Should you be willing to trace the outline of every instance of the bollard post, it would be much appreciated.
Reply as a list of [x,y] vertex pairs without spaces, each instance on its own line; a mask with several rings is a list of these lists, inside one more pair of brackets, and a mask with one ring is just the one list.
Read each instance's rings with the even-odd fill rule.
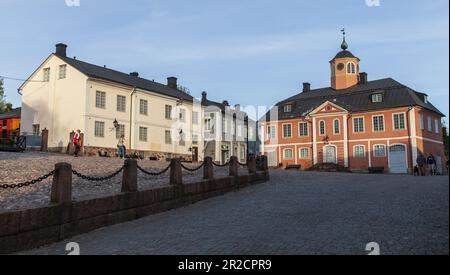
[[230,159],[229,170],[229,175],[235,177],[239,176],[238,175],[238,158],[236,156],[232,156]]
[[255,174],[256,172],[256,160],[255,156],[250,156],[248,159],[248,168],[249,174]]
[[214,179],[214,172],[213,161],[211,157],[205,157],[204,160],[204,164],[203,171],[204,177],[203,175],[204,180],[210,180]]
[[45,129],[42,130],[41,137],[42,141],[41,142],[41,151],[44,152],[48,152],[48,140],[49,130],[45,128]]
[[137,160],[131,159],[126,159],[124,165],[122,184],[122,192],[136,192],[138,191],[137,178]]
[[182,185],[182,173],[181,160],[180,158],[176,158],[171,160],[170,169],[170,185]]
[[268,160],[267,156],[262,156],[262,169],[263,171],[267,171],[269,170],[268,165]]
[[51,191],[51,202],[54,203],[61,204],[72,203],[72,168],[71,164],[67,163],[59,163],[55,165],[55,172],[53,176],[53,179]]

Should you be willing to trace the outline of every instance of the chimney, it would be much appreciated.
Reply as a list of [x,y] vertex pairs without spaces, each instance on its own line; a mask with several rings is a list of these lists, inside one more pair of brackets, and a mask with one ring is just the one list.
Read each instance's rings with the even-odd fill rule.
[[67,55],[67,45],[62,43],[58,43],[60,44],[56,44],[56,50],[55,54],[62,57],[66,57]]
[[139,73],[137,72],[131,72],[130,75],[135,77],[139,77]]
[[364,72],[361,72],[359,75],[359,84],[366,84],[368,81],[368,74]]
[[310,92],[311,88],[311,84],[307,82],[303,83],[303,92],[305,93]]
[[167,80],[167,86],[171,88],[176,89],[178,88],[177,82],[177,78],[175,77],[168,77]]
[[222,104],[225,106],[228,106],[226,107],[230,106],[228,101],[224,100]]
[[241,109],[241,105],[240,104],[236,104],[235,107],[235,108],[236,111],[240,111]]
[[206,102],[207,100],[207,93],[208,92],[204,91],[202,93],[202,102]]

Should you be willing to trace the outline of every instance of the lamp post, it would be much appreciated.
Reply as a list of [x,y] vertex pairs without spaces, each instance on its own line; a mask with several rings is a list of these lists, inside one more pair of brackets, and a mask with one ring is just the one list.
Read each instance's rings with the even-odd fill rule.
[[247,114],[244,119],[244,122],[246,126],[247,131],[246,132],[246,149],[247,153],[246,151],[247,156],[246,160],[250,159],[249,158],[249,118]]

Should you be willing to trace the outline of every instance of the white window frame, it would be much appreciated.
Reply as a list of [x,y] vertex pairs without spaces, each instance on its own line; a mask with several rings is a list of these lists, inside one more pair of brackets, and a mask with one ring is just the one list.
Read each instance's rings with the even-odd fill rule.
[[[299,137],[308,137],[309,135],[309,123],[307,122],[299,122],[298,127],[299,127],[298,131],[299,133],[298,132]],[[302,135],[302,130],[305,130],[304,125],[306,125],[306,134]]]
[[[353,157],[356,158],[366,158],[367,154],[366,153],[366,146],[364,145],[354,145],[353,148]],[[364,149],[364,155],[362,156],[356,156],[356,148],[359,147],[363,147]]]
[[[291,148],[287,148],[283,149],[283,160],[294,160],[294,150]],[[291,158],[286,158],[286,151],[287,151],[290,150],[291,152]]]
[[170,120],[174,119],[173,118],[173,106],[171,105],[166,104],[165,107],[165,119]]
[[420,115],[419,113],[420,128],[421,130],[425,130],[425,118],[423,113],[421,113]]
[[[293,137],[292,132],[292,123],[284,123],[286,124],[282,124],[282,133],[283,139],[289,139]],[[286,136],[285,133],[285,126],[290,126],[290,136]]]
[[[392,116],[392,123],[393,131],[401,131],[406,130],[407,125],[406,124],[406,113],[404,112],[400,112],[398,113],[393,113]],[[395,116],[397,115],[403,115],[403,120],[404,118],[403,122],[404,126],[403,128],[396,129],[395,122]],[[400,124],[400,121],[399,122]]]
[[124,136],[125,136],[126,126],[123,124],[118,124],[118,127],[114,130],[116,130],[116,139],[120,139],[122,134]]
[[106,92],[100,91],[97,90],[95,94],[95,107],[101,109],[106,109]]
[[[374,144],[373,147],[373,157],[376,158],[382,158],[387,157],[387,146],[384,144]],[[377,146],[383,146],[384,148],[384,154],[385,155],[381,156],[376,155],[377,149],[376,151]]]
[[285,104],[283,107],[284,113],[288,113],[292,112],[292,104]]
[[125,113],[126,111],[126,103],[127,99],[126,96],[121,95],[117,95],[116,98],[116,108],[117,112]]
[[[94,124],[94,136],[97,138],[104,138],[105,136],[105,122],[101,121],[95,121]],[[102,126],[102,128],[97,128],[97,126]]]
[[356,70],[356,64],[352,62],[348,62],[346,66],[347,74],[352,75],[356,74],[357,73]]
[[[336,135],[340,135],[341,133],[341,124],[340,119],[337,119],[337,118],[333,120],[333,134]],[[336,131],[336,122],[338,122],[338,128],[337,130],[339,131]]]
[[[139,129],[139,141],[142,142],[147,142],[148,140],[148,127],[144,127],[140,126]],[[145,136],[144,134],[145,131]]]
[[277,137],[277,126],[275,125],[268,125],[267,128],[267,134],[268,140],[275,140]]
[[172,131],[170,130],[165,130],[165,143],[166,145],[170,145],[173,144],[172,135]]
[[427,128],[428,132],[432,132],[432,119],[429,115],[427,118]]
[[[319,128],[319,130],[318,128],[319,136],[326,136],[326,124],[325,120],[320,120],[318,124]],[[321,129],[322,131],[322,122],[323,124],[323,133],[322,133]]]
[[[373,115],[372,118],[372,131],[376,133],[386,132],[385,131],[385,116],[381,114],[382,115]],[[382,130],[376,130],[375,127],[375,118],[377,117],[382,117],[383,122],[382,125]]]
[[[310,148],[305,147],[303,148],[299,148],[299,159],[309,159],[310,157]],[[305,151],[305,149],[307,153],[306,157],[304,156],[302,156],[302,151]]]
[[58,75],[58,79],[65,79],[67,75],[67,65],[65,64],[61,65],[59,65],[58,70],[59,68]]
[[50,80],[50,75],[51,71],[50,67],[46,67],[48,68],[44,68],[43,71],[43,81],[45,82],[49,82]]
[[383,97],[384,97],[382,93],[374,93],[373,95],[372,93],[371,99],[372,103],[382,103],[383,101]]
[[[353,132],[355,134],[364,134],[365,132],[365,117],[363,116],[359,116],[357,117],[353,117],[352,122],[353,126],[352,124]],[[361,132],[357,131],[359,132],[356,131],[355,122],[356,119],[362,119],[362,130]]]
[[440,134],[439,124],[439,120],[437,119],[435,119],[435,132],[436,134]]
[[142,99],[140,99],[139,107],[140,109],[140,115],[148,116],[148,100]]

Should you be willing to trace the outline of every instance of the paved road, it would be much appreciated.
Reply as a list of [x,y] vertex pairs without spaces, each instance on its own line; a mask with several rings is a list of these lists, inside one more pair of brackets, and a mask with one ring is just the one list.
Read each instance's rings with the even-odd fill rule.
[[365,254],[365,245],[370,242],[379,242],[381,254],[449,254],[449,198],[448,177],[423,178],[389,175],[353,175],[355,174],[280,172],[272,172],[271,182],[200,202],[187,207],[155,215],[131,222],[102,229],[33,251],[26,252],[26,254],[64,254],[65,244],[70,241],[79,242],[82,254],[175,254],[179,255],[200,254],[268,254],[272,255],[297,254]]

